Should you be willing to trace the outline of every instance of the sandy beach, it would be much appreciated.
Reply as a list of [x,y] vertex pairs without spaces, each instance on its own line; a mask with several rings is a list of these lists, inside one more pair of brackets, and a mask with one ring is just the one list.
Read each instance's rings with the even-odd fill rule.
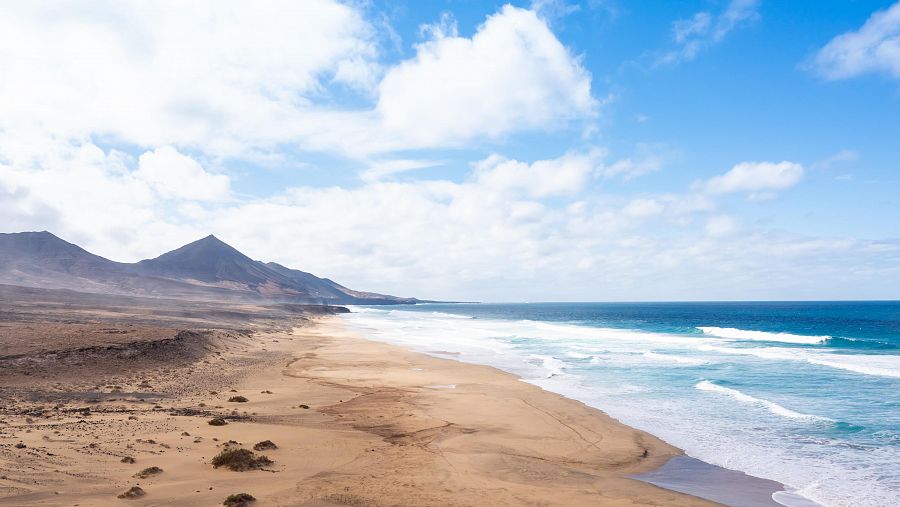
[[[258,499],[254,505],[357,506],[427,505],[713,505],[702,500],[625,477],[657,468],[680,451],[645,433],[630,428],[585,405],[542,390],[495,369],[438,358],[363,339],[343,329],[334,316],[279,329],[261,327],[254,331],[213,330],[180,336],[182,349],[153,362],[154,351],[119,353],[120,362],[105,359],[105,369],[83,368],[85,360],[62,355],[20,368],[6,367],[0,380],[5,401],[0,428],[0,505],[83,506],[124,505],[220,505],[230,494],[247,493]],[[246,449],[272,460],[240,471],[212,467],[213,458],[225,449]],[[253,446],[268,439],[274,446],[256,452]],[[166,329],[145,332],[151,342]],[[21,354],[7,365],[24,365]],[[134,486],[133,498],[118,498]],[[225,425],[209,425],[214,418],[224,419]]]

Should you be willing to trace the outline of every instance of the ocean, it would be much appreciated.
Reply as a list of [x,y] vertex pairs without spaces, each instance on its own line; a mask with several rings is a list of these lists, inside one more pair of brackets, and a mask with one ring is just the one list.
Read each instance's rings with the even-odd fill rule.
[[443,357],[492,366],[518,375],[525,381],[596,407],[629,425],[650,432],[703,461],[783,483],[797,494],[826,506],[900,506],[900,302],[732,302],[726,303],[605,303],[429,304],[399,307],[351,307],[353,313],[344,316],[347,326],[367,337]]

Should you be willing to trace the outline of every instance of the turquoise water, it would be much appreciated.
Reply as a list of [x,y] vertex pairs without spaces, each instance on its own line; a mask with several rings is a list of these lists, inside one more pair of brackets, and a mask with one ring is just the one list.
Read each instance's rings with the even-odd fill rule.
[[900,506],[900,302],[777,302],[773,303],[697,303],[433,304],[399,308],[359,307],[345,317],[349,325],[369,337],[426,352],[458,352],[459,360],[492,365],[521,376],[524,380],[595,406],[628,424],[653,433],[701,460],[784,483],[801,495],[828,506]]

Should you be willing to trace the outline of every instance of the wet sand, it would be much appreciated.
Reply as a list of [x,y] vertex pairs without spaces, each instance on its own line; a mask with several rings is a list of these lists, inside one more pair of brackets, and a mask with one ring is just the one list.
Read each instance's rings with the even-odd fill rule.
[[642,474],[635,475],[634,478],[668,489],[698,496],[736,507],[821,507],[819,504],[787,490],[781,483],[748,475],[740,472],[720,467],[686,456],[676,456],[658,469]]
[[[155,351],[138,350],[117,368],[94,370],[89,357],[61,368],[11,373],[0,379],[4,403],[0,425],[0,505],[85,506],[122,505],[221,505],[227,495],[246,492],[258,499],[255,505],[338,506],[448,505],[715,505],[706,501],[629,478],[656,469],[681,452],[654,437],[618,423],[597,410],[530,385],[493,368],[465,364],[360,339],[329,319],[320,319],[314,326],[241,332],[217,330],[187,339],[193,357],[142,362]],[[255,452],[273,462],[241,473],[210,465],[214,456],[225,449],[249,449],[268,439],[278,448]],[[116,497],[134,486],[145,494],[130,500]],[[140,479],[134,475],[151,466],[163,471]],[[228,424],[213,427],[207,423],[218,416]],[[227,401],[242,395],[248,402]]]

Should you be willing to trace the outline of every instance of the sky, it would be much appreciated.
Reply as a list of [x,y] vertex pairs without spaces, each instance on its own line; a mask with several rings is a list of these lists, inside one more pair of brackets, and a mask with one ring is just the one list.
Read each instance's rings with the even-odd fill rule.
[[152,257],[212,233],[252,257],[327,276],[352,288],[428,299],[534,301],[900,299],[900,2],[867,0],[525,1],[307,1],[3,2],[0,6],[0,232],[47,230],[109,259],[129,262]]

